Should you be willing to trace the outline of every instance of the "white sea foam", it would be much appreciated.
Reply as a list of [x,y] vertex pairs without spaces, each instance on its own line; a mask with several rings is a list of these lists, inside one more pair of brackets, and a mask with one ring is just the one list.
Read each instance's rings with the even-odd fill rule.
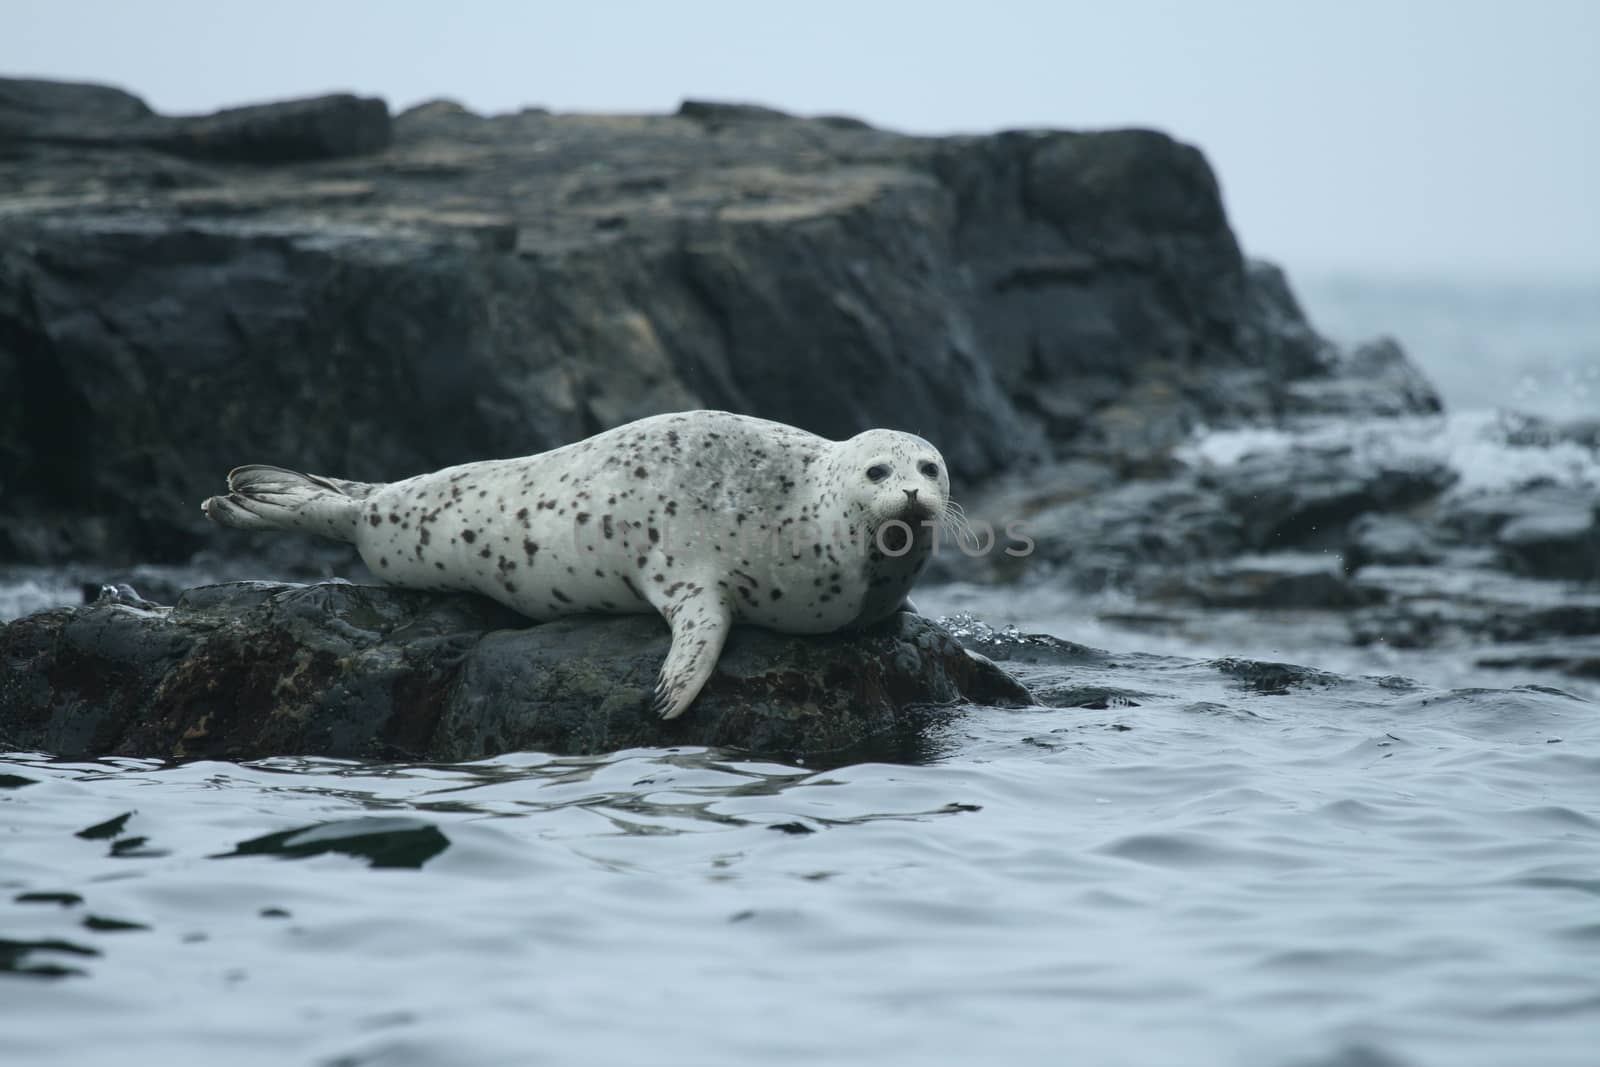
[[1297,429],[1250,428],[1201,432],[1178,453],[1179,458],[1196,466],[1227,467],[1252,454],[1287,452],[1295,448],[1325,449],[1348,448],[1358,457],[1385,462],[1433,461],[1445,463],[1461,477],[1451,491],[1461,493],[1515,488],[1539,482],[1582,487],[1600,486],[1600,452],[1578,442],[1518,443],[1515,435],[1521,420],[1504,412],[1476,410],[1437,416],[1320,423]]

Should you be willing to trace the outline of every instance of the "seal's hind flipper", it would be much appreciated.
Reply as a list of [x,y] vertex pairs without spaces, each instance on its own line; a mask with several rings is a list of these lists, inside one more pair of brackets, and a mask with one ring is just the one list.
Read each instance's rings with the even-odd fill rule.
[[378,486],[300,473],[266,465],[248,465],[236,468],[228,474],[228,494],[207,499],[201,506],[207,517],[223,525],[252,530],[273,529],[299,530],[342,541],[354,540],[363,500]]
[[666,720],[678,717],[690,706],[714,671],[731,627],[732,611],[718,590],[690,584],[692,590],[676,597],[660,608],[672,631],[671,648],[661,670],[652,700],[652,710]]

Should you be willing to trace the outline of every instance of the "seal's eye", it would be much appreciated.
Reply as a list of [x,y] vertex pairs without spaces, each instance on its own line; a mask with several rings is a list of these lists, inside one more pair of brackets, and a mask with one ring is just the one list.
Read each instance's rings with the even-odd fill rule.
[[875,482],[881,482],[889,476],[890,472],[889,466],[884,464],[876,464],[868,468],[866,473],[870,481]]
[[931,462],[926,462],[921,465],[920,470],[923,475],[930,479],[937,479],[939,475],[939,467],[935,464]]

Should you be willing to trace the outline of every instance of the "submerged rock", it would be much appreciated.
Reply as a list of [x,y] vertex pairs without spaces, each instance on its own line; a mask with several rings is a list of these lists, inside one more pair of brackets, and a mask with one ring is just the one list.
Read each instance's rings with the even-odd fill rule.
[[647,711],[648,697],[669,644],[668,632],[657,617],[578,617],[536,625],[485,599],[328,582],[314,585],[244,582],[191,589],[171,609],[132,602],[116,590],[91,606],[38,613],[0,629],[0,748],[46,751],[67,758],[106,756],[249,759],[285,755],[468,761],[520,749],[572,755],[646,745],[713,745],[794,758],[858,750],[881,757],[914,750],[925,730],[957,703],[1014,705],[1032,703],[1022,685],[926,618],[904,613],[861,633],[797,637],[737,627],[706,690],[683,718],[664,723]]

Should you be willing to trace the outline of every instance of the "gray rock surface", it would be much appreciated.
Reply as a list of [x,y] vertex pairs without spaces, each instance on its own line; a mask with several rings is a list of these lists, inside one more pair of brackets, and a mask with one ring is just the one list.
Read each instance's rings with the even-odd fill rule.
[[193,159],[229,163],[267,164],[336,158],[378,151],[390,145],[390,116],[382,100],[340,94],[224,110],[206,116],[168,117],[155,114],[139,98],[112,87],[22,79],[0,79],[0,144],[93,148],[144,148]]
[[182,119],[158,117],[133,95],[102,87],[0,79],[0,562],[180,562],[201,550],[252,544],[208,528],[194,506],[234,463],[267,462],[365,480],[386,480],[464,460],[536,452],[657,411],[706,405],[771,417],[839,438],[876,424],[920,432],[940,444],[961,487],[1044,458],[1089,457],[1122,473],[1158,467],[1195,424],[1273,418],[1308,407],[1298,387],[1325,384],[1347,409],[1436,405],[1424,384],[1396,401],[1388,373],[1414,370],[1343,357],[1311,330],[1279,271],[1244,259],[1226,220],[1214,175],[1198,150],[1153,131],[1023,132],[944,138],[902,136],[842,117],[800,118],[756,106],[687,102],[677,115],[555,115],[536,110],[484,118],[443,100],[389,118],[381,103],[336,96]]
[[43,612],[0,626],[0,749],[48,751],[66,759],[105,756],[248,759],[279,755],[421,760],[472,760],[516,750],[585,754],[642,745],[710,745],[786,758],[910,758],[958,704],[1032,704],[1028,690],[988,660],[968,654],[953,636],[928,619],[905,613],[860,633],[796,637],[737,627],[707,688],[684,717],[664,723],[648,711],[649,694],[668,648],[668,631],[657,617],[577,617],[536,626],[485,599],[330,583],[311,585],[243,582],[190,589],[169,609],[114,588],[91,606]]

